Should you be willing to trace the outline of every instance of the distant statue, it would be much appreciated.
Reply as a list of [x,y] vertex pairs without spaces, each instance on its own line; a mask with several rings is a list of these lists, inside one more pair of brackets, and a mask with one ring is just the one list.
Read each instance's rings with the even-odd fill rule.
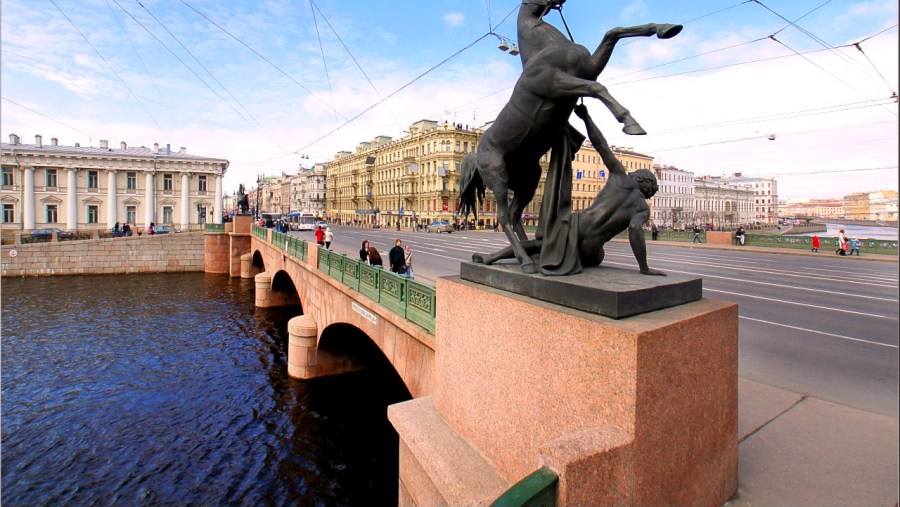
[[[535,273],[538,269],[521,244],[528,239],[522,223],[522,214],[535,195],[541,176],[540,159],[550,148],[578,150],[577,139],[584,137],[567,123],[578,98],[591,97],[599,99],[623,126],[625,134],[639,135],[646,133],[625,108],[610,95],[607,89],[596,80],[607,64],[617,41],[625,37],[650,36],[666,39],[677,35],[682,29],[681,25],[653,24],[613,29],[607,32],[593,55],[584,47],[569,40],[557,29],[542,19],[552,10],[560,10],[565,0],[523,0],[519,10],[517,26],[518,43],[523,64],[523,71],[515,86],[511,97],[480,141],[477,152],[465,156],[460,172],[460,211],[464,218],[476,210],[476,201],[483,200],[485,187],[490,188],[497,199],[497,219],[525,273]],[[556,195],[561,209],[562,221],[569,219],[565,208],[571,204],[571,182],[562,189],[548,188],[544,195]],[[563,153],[558,159],[564,161],[569,157]],[[550,172],[558,170],[551,165]],[[510,191],[514,194],[510,203]]]
[[239,185],[237,204],[239,209],[240,214],[247,214],[249,211],[249,204],[248,195],[245,193],[243,184]]
[[[664,273],[650,268],[646,257],[646,244],[643,226],[649,219],[650,211],[646,201],[658,191],[658,183],[654,174],[646,169],[640,169],[629,174],[610,148],[601,132],[591,119],[585,106],[577,105],[574,111],[585,123],[590,141],[598,151],[610,174],[607,183],[587,209],[573,214],[566,230],[559,233],[567,238],[570,248],[577,250],[577,255],[565,256],[561,263],[576,262],[576,266],[563,266],[566,271],[579,272],[583,266],[596,266],[601,264],[604,258],[604,244],[627,228],[630,245],[642,274],[664,276]],[[544,238],[522,241],[522,246],[528,254],[538,256],[543,271],[547,261],[544,257]],[[512,246],[490,255],[475,254],[473,261],[491,264],[498,260],[515,257]]]

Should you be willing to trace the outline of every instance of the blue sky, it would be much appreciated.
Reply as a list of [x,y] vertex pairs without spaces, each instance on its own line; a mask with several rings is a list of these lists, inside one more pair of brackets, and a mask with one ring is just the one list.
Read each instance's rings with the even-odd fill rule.
[[[241,183],[252,186],[258,174],[294,173],[300,164],[329,161],[335,153],[380,135],[401,137],[410,124],[423,118],[475,125],[491,121],[506,101],[521,70],[520,60],[498,50],[498,37],[515,38],[515,15],[520,0],[313,0],[230,1],[183,0],[4,0],[2,7],[2,93],[0,127],[4,140],[13,132],[31,144],[36,133],[64,144],[98,145],[105,138],[112,146],[166,144],[197,154],[231,160],[224,187],[229,194]],[[685,30],[674,39],[638,38],[621,40],[600,80],[648,131],[648,136],[626,136],[601,103],[588,98],[588,107],[611,143],[651,155],[658,161],[703,175],[743,174],[778,177],[781,198],[832,197],[855,191],[898,189],[898,106],[890,97],[898,88],[898,10],[896,0],[849,1],[741,0],[678,2],[654,0],[623,2],[568,0],[562,12],[576,41],[593,50],[609,28],[652,22],[684,22]],[[558,12],[546,19],[564,31]]]

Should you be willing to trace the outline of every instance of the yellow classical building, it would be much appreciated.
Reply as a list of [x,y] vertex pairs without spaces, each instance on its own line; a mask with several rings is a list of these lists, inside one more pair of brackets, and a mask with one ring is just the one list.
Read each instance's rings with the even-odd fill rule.
[[[459,178],[463,157],[476,149],[485,129],[429,120],[420,120],[409,127],[408,135],[400,139],[383,136],[359,144],[353,152],[343,151],[336,154],[334,160],[327,164],[327,215],[330,220],[368,225],[412,227],[414,223],[424,226],[434,220],[446,220],[454,223],[464,218],[458,216]],[[576,154],[573,163],[573,212],[589,207],[606,182],[608,171],[596,150],[587,140]],[[611,147],[628,172],[641,168],[650,169],[654,158],[627,149]],[[523,214],[525,225],[535,225],[538,217],[549,158],[549,153],[540,159],[543,172],[535,197]],[[496,201],[489,189],[478,211],[477,227],[493,227],[496,223]]]

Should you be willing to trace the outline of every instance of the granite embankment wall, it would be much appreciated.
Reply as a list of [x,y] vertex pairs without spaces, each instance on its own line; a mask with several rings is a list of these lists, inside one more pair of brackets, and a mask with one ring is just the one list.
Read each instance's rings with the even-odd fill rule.
[[204,232],[188,232],[173,234],[120,238],[97,239],[8,245],[2,246],[2,277],[25,276],[46,276],[100,274],[124,274],[178,272],[204,272]]

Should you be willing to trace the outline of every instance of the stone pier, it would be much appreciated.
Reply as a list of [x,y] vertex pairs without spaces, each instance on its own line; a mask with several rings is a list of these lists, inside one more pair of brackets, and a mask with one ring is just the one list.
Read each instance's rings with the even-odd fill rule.
[[288,348],[288,374],[293,378],[308,379],[343,373],[358,370],[359,366],[349,358],[317,349],[317,343],[318,331],[315,319],[308,315],[301,315],[290,320],[288,324],[289,341]]

